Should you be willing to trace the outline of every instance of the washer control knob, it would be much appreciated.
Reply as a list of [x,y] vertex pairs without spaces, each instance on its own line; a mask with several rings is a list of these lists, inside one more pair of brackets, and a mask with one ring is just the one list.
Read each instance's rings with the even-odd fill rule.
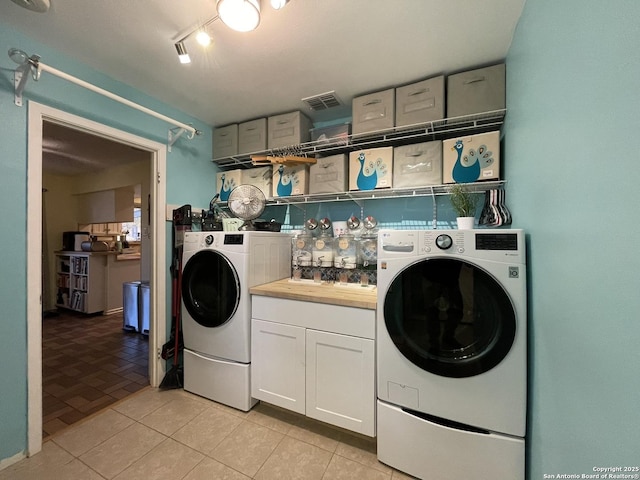
[[436,237],[436,246],[442,250],[446,250],[452,246],[453,242],[450,236],[445,234],[442,234]]
[[214,240],[213,235],[207,235],[205,238],[205,242],[207,246],[210,246],[213,242]]

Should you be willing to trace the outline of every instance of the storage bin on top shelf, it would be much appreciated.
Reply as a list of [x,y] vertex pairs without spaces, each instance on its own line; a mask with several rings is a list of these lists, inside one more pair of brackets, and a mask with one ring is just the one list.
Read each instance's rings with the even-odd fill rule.
[[477,114],[497,110],[505,109],[506,103],[506,89],[505,85],[506,73],[505,63],[495,65],[454,74],[447,77],[447,114],[448,118]]
[[218,127],[213,130],[213,158],[217,158],[230,157],[238,154],[238,124],[234,124],[223,127]]
[[354,135],[367,133],[392,128],[394,127],[395,119],[395,88],[389,89],[357,97],[352,100],[352,130]]
[[264,151],[267,149],[267,118],[266,117],[248,121],[238,124],[238,154],[246,154]]
[[343,123],[343,124],[314,128],[311,129],[311,141],[316,142],[321,146],[336,145],[347,145],[349,136],[351,133],[351,123]]
[[287,113],[268,117],[267,125],[268,149],[275,149],[284,148],[303,143],[309,142],[310,138],[311,120],[299,111],[295,111]]
[[400,87],[396,87],[395,92],[395,126],[399,127],[434,121],[443,119],[445,115],[445,79],[444,74],[436,77],[431,78]]
[[491,132],[454,138],[443,141],[443,183],[468,183],[485,180],[500,180],[500,131]]

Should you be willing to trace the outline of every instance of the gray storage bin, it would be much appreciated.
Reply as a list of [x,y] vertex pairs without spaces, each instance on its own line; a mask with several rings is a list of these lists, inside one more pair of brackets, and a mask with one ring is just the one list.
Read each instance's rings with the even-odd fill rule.
[[352,131],[354,135],[392,128],[394,127],[395,119],[395,89],[391,88],[386,90],[354,98],[352,101]]
[[267,118],[260,118],[255,120],[240,123],[238,127],[238,154],[245,154],[264,151],[267,149]]
[[445,86],[444,75],[432,78],[408,85],[396,88],[396,104],[395,108],[396,114],[396,126],[405,126],[444,119],[445,113]]
[[447,118],[476,114],[503,109],[506,105],[506,98],[505,79],[506,74],[505,63],[469,71],[447,76]]
[[217,128],[213,131],[213,159],[233,156],[238,154],[238,124],[234,124]]
[[338,154],[325,157],[317,158],[315,164],[310,165],[310,171],[309,194],[346,192],[348,188],[348,159],[346,154]]
[[268,117],[267,130],[268,142],[268,148],[273,149],[289,147],[310,141],[310,129],[312,125],[311,120],[299,111],[292,112]]
[[394,148],[393,158],[394,163],[393,170],[393,184],[394,188],[400,188],[438,185],[442,184],[442,141],[434,141],[402,146]]

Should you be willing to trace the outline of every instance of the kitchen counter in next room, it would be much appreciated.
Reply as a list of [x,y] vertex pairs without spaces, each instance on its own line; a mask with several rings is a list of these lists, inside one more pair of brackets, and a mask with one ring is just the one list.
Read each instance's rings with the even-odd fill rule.
[[94,264],[100,268],[99,272],[100,280],[97,284],[100,291],[96,291],[95,284],[88,286],[88,293],[93,297],[100,297],[99,301],[94,302],[95,307],[107,314],[119,312],[123,307],[123,286],[125,282],[137,281],[141,279],[141,257],[140,253],[119,253],[115,251],[97,251],[93,252],[77,251],[56,251],[57,256],[70,256],[94,258],[100,260]]
[[357,285],[342,286],[338,284],[324,282],[319,284],[308,281],[293,281],[287,278],[250,288],[250,294],[287,299],[326,304],[375,310],[377,302],[377,289],[373,287],[361,287]]

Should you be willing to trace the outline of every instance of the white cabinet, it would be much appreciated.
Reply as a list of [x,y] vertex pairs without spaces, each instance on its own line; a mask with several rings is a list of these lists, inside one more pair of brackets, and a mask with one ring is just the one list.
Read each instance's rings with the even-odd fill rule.
[[133,222],[134,195],[134,188],[126,187],[83,194],[78,196],[78,223],[83,224],[88,224]]
[[375,436],[374,421],[374,402],[370,401],[375,390],[374,374],[374,340],[306,329],[306,415],[310,417],[370,436]]
[[375,436],[375,358],[374,353],[375,311],[364,309],[253,295],[252,300],[252,397],[364,435]]
[[122,223],[96,223],[94,224],[79,224],[79,230],[88,232],[95,236],[107,236],[120,235],[122,232]]
[[252,319],[252,369],[251,373],[252,381],[252,397],[305,415],[305,329],[300,327]]

